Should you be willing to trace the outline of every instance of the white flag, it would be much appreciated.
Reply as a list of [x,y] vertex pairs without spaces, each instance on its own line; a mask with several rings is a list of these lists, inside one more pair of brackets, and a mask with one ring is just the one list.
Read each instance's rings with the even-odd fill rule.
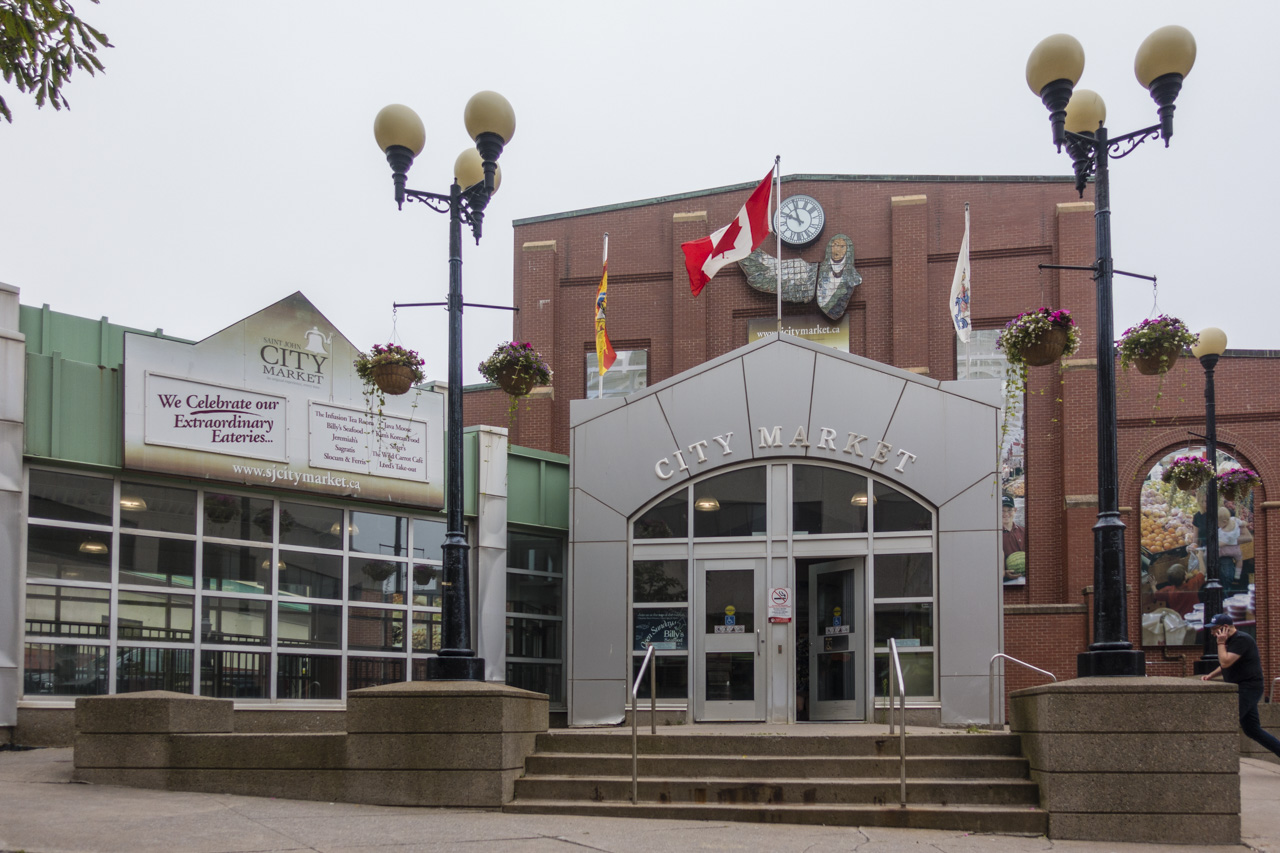
[[969,250],[969,204],[965,204],[965,229],[951,288],[949,309],[958,338],[965,343],[969,341],[971,284]]

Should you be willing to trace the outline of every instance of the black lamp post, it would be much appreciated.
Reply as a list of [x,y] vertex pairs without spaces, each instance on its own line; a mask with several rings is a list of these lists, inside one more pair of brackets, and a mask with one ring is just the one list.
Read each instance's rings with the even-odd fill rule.
[[[1200,592],[1204,604],[1203,621],[1206,626],[1213,617],[1222,612],[1223,592],[1219,576],[1219,542],[1217,516],[1218,512],[1216,414],[1214,371],[1219,358],[1226,350],[1227,338],[1222,330],[1210,327],[1200,332],[1198,341],[1191,351],[1199,360],[1205,370],[1206,456],[1215,475],[1209,479],[1206,487],[1205,524],[1206,529],[1205,556],[1207,581]],[[1202,658],[1194,663],[1194,673],[1202,675],[1213,671],[1219,665],[1216,641],[1211,631],[1204,630]]]
[[496,92],[481,92],[472,97],[464,110],[464,122],[477,147],[465,151],[455,162],[455,179],[447,195],[405,189],[406,173],[425,144],[425,130],[421,119],[408,107],[393,104],[380,111],[374,122],[375,138],[392,166],[396,202],[401,208],[405,200],[423,202],[430,208],[449,215],[449,313],[446,468],[446,535],[442,550],[442,648],[428,661],[427,676],[434,680],[484,680],[484,661],[472,650],[467,543],[463,527],[463,457],[461,224],[469,224],[478,245],[481,235],[484,209],[501,182],[496,161],[515,132],[515,115],[508,101]]
[[1134,72],[1158,104],[1159,124],[1111,139],[1105,126],[1105,107],[1096,92],[1073,89],[1084,69],[1084,51],[1077,39],[1065,34],[1051,36],[1038,44],[1027,61],[1027,83],[1049,109],[1054,141],[1060,150],[1065,143],[1073,161],[1077,189],[1082,193],[1090,173],[1095,177],[1095,216],[1096,262],[1091,266],[1041,265],[1045,268],[1089,270],[1097,284],[1097,351],[1098,515],[1094,530],[1094,590],[1093,643],[1078,656],[1078,676],[1145,676],[1145,656],[1128,641],[1124,544],[1125,526],[1119,516],[1119,479],[1112,288],[1113,273],[1133,275],[1112,269],[1108,160],[1126,156],[1146,139],[1164,139],[1167,146],[1172,134],[1173,103],[1195,59],[1195,39],[1183,27],[1171,26],[1154,31],[1138,48]]

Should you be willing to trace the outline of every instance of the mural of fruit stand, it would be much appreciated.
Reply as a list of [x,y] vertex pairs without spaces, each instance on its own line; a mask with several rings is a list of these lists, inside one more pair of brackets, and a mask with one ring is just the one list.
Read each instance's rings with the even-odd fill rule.
[[[1204,460],[1205,446],[1175,450],[1158,461],[1149,472],[1141,489],[1141,601],[1144,645],[1191,645],[1200,643],[1203,607],[1199,591],[1209,578],[1204,554],[1208,520],[1203,514],[1206,478],[1196,477],[1193,489],[1181,488],[1189,484],[1186,474],[1195,474],[1198,467],[1193,460]],[[1255,619],[1253,532],[1254,524],[1253,497],[1251,492],[1233,501],[1220,496],[1219,505],[1227,510],[1226,526],[1238,528],[1238,542],[1219,525],[1220,553],[1218,575],[1224,589],[1224,610],[1236,620],[1239,629],[1253,634]],[[1243,467],[1231,454],[1219,450],[1217,464],[1220,473]]]

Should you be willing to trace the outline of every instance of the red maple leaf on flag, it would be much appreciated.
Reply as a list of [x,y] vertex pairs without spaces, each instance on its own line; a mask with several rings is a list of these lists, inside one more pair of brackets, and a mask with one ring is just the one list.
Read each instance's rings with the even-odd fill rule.
[[741,224],[736,218],[727,227],[724,233],[713,249],[712,257],[722,254],[731,250],[735,247],[738,236],[742,230]]

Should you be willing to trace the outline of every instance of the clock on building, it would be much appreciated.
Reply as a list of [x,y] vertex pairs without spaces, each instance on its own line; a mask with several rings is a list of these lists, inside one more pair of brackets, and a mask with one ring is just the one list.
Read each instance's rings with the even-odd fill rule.
[[795,246],[807,245],[817,238],[825,225],[825,214],[820,204],[809,195],[795,195],[784,199],[775,215],[774,224],[775,232],[783,242]]

